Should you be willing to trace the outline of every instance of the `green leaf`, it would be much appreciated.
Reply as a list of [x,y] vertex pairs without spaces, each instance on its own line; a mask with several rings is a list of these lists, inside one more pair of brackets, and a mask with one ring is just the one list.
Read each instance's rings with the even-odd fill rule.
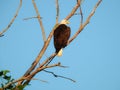
[[3,71],[0,71],[0,76],[4,75],[3,74]]
[[3,70],[3,75],[5,75],[11,71],[8,70]]
[[11,76],[7,76],[6,74],[3,78],[9,81],[11,78]]
[[22,86],[21,84],[19,87],[18,85],[19,90],[23,90],[24,88],[23,84]]

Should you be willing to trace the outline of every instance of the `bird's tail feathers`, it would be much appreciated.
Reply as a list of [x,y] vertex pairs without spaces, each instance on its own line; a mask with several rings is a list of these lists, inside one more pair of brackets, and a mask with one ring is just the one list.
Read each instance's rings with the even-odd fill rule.
[[61,48],[57,54],[58,57],[61,57],[62,55],[63,50]]

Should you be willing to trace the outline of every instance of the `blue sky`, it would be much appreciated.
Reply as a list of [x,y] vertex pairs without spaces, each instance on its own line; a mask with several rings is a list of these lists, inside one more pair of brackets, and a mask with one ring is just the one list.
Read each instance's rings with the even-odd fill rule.
[[[51,90],[80,90],[120,90],[120,39],[119,23],[120,17],[119,19],[120,14],[118,9],[120,8],[120,1],[116,0],[103,0],[101,4],[97,9],[89,24],[85,28],[80,34],[69,46],[65,48],[62,57],[56,57],[52,63],[56,63],[60,61],[62,65],[69,66],[69,68],[59,68],[59,67],[48,69],[59,75],[63,75],[64,76],[69,77],[77,81],[76,83],[71,82],[67,80],[60,78],[56,78],[49,74],[44,72],[41,72],[34,77],[43,80],[48,81],[48,83],[44,83],[38,80],[33,80],[30,86],[26,87],[26,90],[36,90],[40,89]],[[40,28],[37,19],[33,19],[24,21],[23,19],[29,17],[36,16],[31,0],[23,0],[23,4],[18,16],[15,21],[6,33],[4,33],[4,37],[0,37],[0,70],[8,69],[12,72],[10,74],[16,79],[23,75],[28,68],[29,68],[31,64],[38,54],[43,45],[42,37]],[[39,9],[40,14],[41,14],[44,27],[45,28],[46,36],[48,36],[53,27],[55,23],[55,18],[56,14],[55,9],[55,0],[35,0]],[[19,4],[19,0],[0,0],[0,31],[6,27],[13,16]],[[71,10],[75,4],[75,0],[60,0],[60,17],[59,21],[66,17],[66,16]],[[97,1],[97,0],[88,1],[84,0],[82,5],[84,18],[84,22],[92,9]],[[79,26],[79,16],[75,16],[69,20],[70,22],[69,26],[71,27],[72,32],[71,36],[76,32]],[[47,50],[42,60],[44,60],[55,51],[54,50],[53,41],[51,41],[50,45]]]

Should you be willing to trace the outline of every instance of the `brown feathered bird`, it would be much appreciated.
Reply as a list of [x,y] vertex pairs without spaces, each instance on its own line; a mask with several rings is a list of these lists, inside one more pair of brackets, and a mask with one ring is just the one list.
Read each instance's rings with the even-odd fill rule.
[[64,50],[61,50],[67,46],[67,43],[69,39],[71,31],[70,27],[69,27],[65,24],[69,24],[69,22],[68,21],[64,19],[65,20],[62,20],[59,26],[55,29],[54,34],[54,46],[56,50],[55,52],[57,53],[57,56],[62,56],[62,51]]

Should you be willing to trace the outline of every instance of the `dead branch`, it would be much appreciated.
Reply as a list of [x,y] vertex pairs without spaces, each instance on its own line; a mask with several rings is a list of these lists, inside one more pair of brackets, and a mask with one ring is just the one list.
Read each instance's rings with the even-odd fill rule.
[[77,82],[76,81],[70,78],[59,75],[58,75],[53,72],[45,70],[42,71],[52,74],[54,77],[58,78],[57,77],[63,78],[69,80],[73,82]]
[[20,0],[20,3],[16,12],[14,16],[10,22],[7,27],[0,32],[0,36],[4,35],[2,34],[4,33],[8,30],[13,23],[16,18],[17,17],[19,12],[22,5],[22,0]]
[[57,64],[49,65],[45,66],[45,70],[47,68],[57,67],[55,66],[61,66],[61,63],[59,61]]
[[37,7],[35,2],[36,1],[32,0],[33,5],[37,15],[39,23],[41,28],[43,40],[45,43],[46,39],[45,30],[44,29],[41,18],[39,17],[41,17]]
[[80,26],[80,28],[83,23],[83,15],[81,5],[80,6],[80,13],[81,17]]
[[42,19],[42,17],[34,16],[32,17],[25,18],[22,20],[27,20],[35,18],[39,18]]
[[53,59],[56,55],[56,53],[53,53],[50,57],[45,60],[40,66],[41,67],[46,66],[52,61],[50,60],[54,60]]

